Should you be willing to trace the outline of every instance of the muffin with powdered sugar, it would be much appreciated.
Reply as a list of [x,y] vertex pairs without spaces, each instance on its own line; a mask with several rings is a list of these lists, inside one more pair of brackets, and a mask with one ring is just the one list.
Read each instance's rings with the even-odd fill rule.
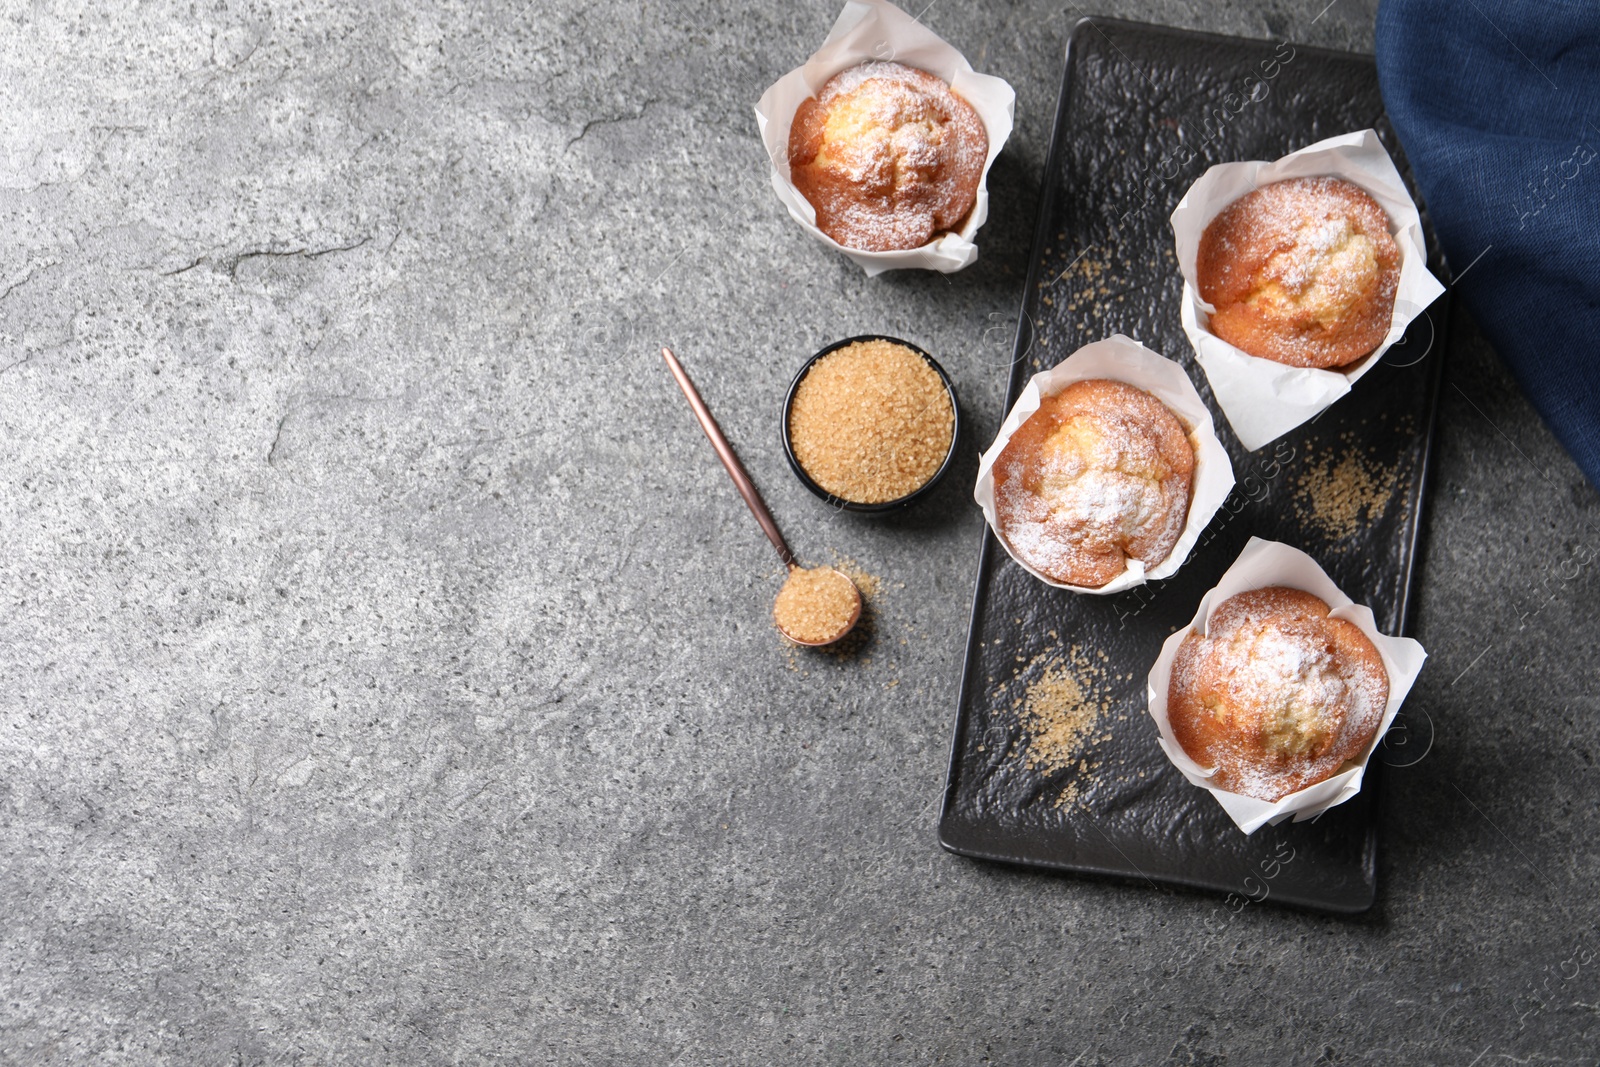
[[1389,696],[1389,679],[1378,650],[1354,623],[1331,617],[1328,604],[1313,594],[1285,587],[1272,587],[1237,593],[1213,610],[1204,633],[1195,628],[1182,640],[1172,664],[1166,712],[1174,738],[1194,763],[1213,771],[1210,784],[1225,791],[1273,802],[1330,777],[1361,756],[1381,726]]
[[1015,431],[993,467],[994,494],[998,531],[1014,554],[1053,581],[1089,588],[1101,588],[1127,570],[1131,559],[1151,569],[1169,557],[1186,526],[1196,463],[1195,449],[1182,422],[1159,399],[1127,383],[1106,379],[1076,381],[1055,395],[1043,398],[1039,408]]
[[979,114],[938,76],[894,62],[867,62],[842,71],[827,82],[817,96],[802,102],[795,114],[789,141],[790,180],[816,211],[816,227],[841,245],[868,252],[919,248],[940,233],[959,229],[973,206],[988,152],[988,136]]

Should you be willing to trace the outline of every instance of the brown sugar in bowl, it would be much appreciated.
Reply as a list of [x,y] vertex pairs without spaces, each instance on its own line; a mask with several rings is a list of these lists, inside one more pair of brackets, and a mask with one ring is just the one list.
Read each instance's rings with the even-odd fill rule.
[[[815,353],[798,371],[785,398],[781,428],[785,456],[798,479],[814,494],[841,510],[879,514],[900,510],[928,494],[952,466],[960,433],[959,405],[950,377],[932,356],[914,344],[885,335],[859,335],[836,342]],[[875,405],[869,401],[876,392],[891,388],[903,367],[887,366],[884,378],[868,373],[851,383],[865,391],[851,394],[854,404],[839,396],[836,438],[823,433],[815,409],[835,406],[808,403],[807,390],[802,389],[812,371],[827,359],[856,345],[892,345],[920,358],[942,387],[942,394],[926,398],[929,403],[915,405],[910,421],[893,405]],[[918,432],[943,423],[946,401],[948,406],[948,438],[942,442]],[[932,380],[914,374],[911,389],[927,391]],[[796,443],[796,429],[805,440]],[[808,458],[816,469],[807,469]]]

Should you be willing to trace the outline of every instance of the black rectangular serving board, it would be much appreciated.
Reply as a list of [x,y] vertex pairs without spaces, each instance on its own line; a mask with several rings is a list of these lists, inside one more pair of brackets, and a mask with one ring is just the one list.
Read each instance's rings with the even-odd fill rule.
[[[1009,381],[1008,410],[1032,375],[1059,362],[1084,344],[1121,332],[1182,363],[1211,409],[1239,483],[1182,569],[1172,578],[1112,596],[1081,595],[1047,586],[1026,573],[985,530],[939,832],[941,844],[957,854],[1023,865],[1181,885],[1331,912],[1365,911],[1375,899],[1376,807],[1383,749],[1371,761],[1361,794],[1314,820],[1241,833],[1210,794],[1189,784],[1162,754],[1146,705],[1146,676],[1165,638],[1190,621],[1200,601],[1254,535],[1307,550],[1353,599],[1372,608],[1382,632],[1404,634],[1422,510],[1447,315],[1441,298],[1347,395],[1313,421],[1251,454],[1241,447],[1217,405],[1180,324],[1181,284],[1168,217],[1188,186],[1212,164],[1273,158],[1336,134],[1375,128],[1409,183],[1409,171],[1384,111],[1371,58],[1278,42],[1236,39],[1096,17],[1080,21],[1070,38]],[[1029,766],[1030,736],[1016,707],[1030,686],[1073,645],[1093,669],[1094,695],[1105,709],[1080,762],[1049,772]],[[1325,489],[1341,462],[1366,510],[1355,512]],[[1438,274],[1437,245],[1429,233],[1430,261]]]

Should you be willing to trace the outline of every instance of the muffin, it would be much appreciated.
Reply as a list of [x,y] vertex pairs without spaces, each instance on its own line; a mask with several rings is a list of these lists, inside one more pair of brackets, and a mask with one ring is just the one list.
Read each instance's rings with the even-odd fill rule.
[[1167,712],[1174,738],[1193,761],[1215,771],[1211,781],[1218,789],[1273,802],[1332,776],[1347,762],[1358,759],[1374,738],[1388,702],[1389,680],[1378,650],[1355,624],[1330,617],[1328,605],[1314,594],[1283,587],[1270,587],[1234,595],[1212,611],[1206,635],[1193,630],[1182,640],[1172,665]]
[[936,75],[892,62],[868,62],[837,74],[825,84],[819,96],[802,101],[790,128],[789,159],[792,183],[816,210],[816,226],[841,245],[868,252],[919,248],[941,232],[957,229],[973,206],[988,150],[987,133],[977,112]]
[[1151,569],[1167,558],[1182,534],[1186,522],[1195,468],[1195,451],[1179,418],[1155,397],[1126,383],[1104,379],[1081,380],[1050,397],[1014,432],[993,466],[995,508],[998,530],[1015,556],[1055,582],[1098,589],[1123,573],[1135,558]]
[[1335,369],[1357,361],[1379,347],[1389,331],[1401,267],[1399,248],[1389,231],[1389,219],[1378,203],[1360,187],[1337,177],[1295,178],[1266,185],[1232,202],[1208,224],[1199,243],[1196,268],[1200,297],[1216,309],[1210,316],[1210,332],[1247,353],[1296,367]]

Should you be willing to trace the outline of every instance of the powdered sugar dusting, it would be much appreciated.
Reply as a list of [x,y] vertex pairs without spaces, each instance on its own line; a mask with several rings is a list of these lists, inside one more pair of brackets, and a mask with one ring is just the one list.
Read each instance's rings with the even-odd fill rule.
[[857,91],[867,80],[878,79],[915,85],[921,82],[916,75],[926,73],[897,63],[886,61],[868,61],[842,71],[830,78],[819,95],[819,100],[825,104],[840,96],[845,96]]

